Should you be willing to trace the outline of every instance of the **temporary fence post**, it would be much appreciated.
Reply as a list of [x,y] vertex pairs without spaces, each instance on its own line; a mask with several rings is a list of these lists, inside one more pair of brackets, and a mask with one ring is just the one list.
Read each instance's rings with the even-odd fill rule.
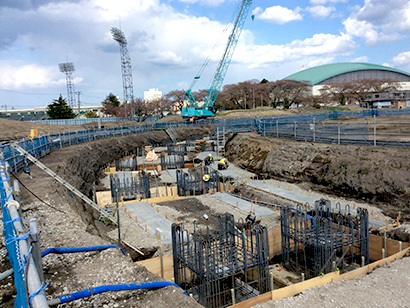
[[117,217],[118,233],[118,246],[122,247],[121,235],[120,222],[120,216],[118,200],[118,188],[116,188],[116,205]]
[[338,145],[340,145],[340,128],[341,124],[339,121],[338,126]]
[[373,127],[374,133],[373,131],[374,135],[374,146],[376,146],[376,142],[377,144],[376,139],[376,116],[374,113],[374,122]]
[[160,263],[161,277],[164,278],[164,272],[163,257],[163,250],[161,245],[160,247]]
[[313,118],[313,142],[315,142],[315,118]]
[[296,126],[296,121],[294,121],[294,135],[295,141],[297,139]]
[[278,120],[276,120],[276,133],[278,139],[279,137],[279,133],[278,124]]
[[34,258],[34,263],[37,269],[38,274],[41,282],[45,281],[44,280],[44,277],[42,265],[42,261],[40,247],[40,235],[38,231],[37,224],[37,219],[35,218],[31,218],[29,222],[30,228],[30,236],[32,241],[31,245],[33,250],[32,249],[33,260]]

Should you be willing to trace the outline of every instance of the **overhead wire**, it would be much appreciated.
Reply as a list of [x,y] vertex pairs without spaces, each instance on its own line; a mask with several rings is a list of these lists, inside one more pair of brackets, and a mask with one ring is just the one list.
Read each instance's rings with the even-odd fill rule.
[[30,193],[44,204],[49,207],[57,211],[62,213],[66,214],[68,213],[55,207],[51,205],[43,200],[26,186],[14,173],[10,171],[10,173],[25,189]]
[[[209,63],[214,52],[217,48],[221,42],[224,37],[224,34],[230,29],[231,25],[234,20],[236,15],[240,8],[240,4],[238,2],[238,4],[225,26],[222,32],[212,48],[208,56],[200,68],[198,72],[195,76],[189,88],[191,90],[197,81],[201,76],[203,72]],[[212,81],[212,77],[209,83],[209,85]]]

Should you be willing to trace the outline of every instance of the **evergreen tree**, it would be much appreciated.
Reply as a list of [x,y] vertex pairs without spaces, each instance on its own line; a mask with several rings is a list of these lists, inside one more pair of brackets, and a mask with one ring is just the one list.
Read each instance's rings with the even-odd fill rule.
[[47,114],[50,119],[70,119],[75,117],[75,115],[71,107],[67,105],[67,101],[63,99],[61,93],[58,99],[53,101],[53,103],[47,106]]

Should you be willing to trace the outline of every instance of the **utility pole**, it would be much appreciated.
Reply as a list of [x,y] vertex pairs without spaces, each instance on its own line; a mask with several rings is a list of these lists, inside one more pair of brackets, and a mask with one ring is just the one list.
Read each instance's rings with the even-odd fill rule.
[[1,107],[5,108],[5,112],[7,113],[7,105],[6,104],[1,106]]
[[80,95],[83,93],[80,91],[76,91],[78,92],[74,92],[78,95],[78,115],[80,115]]

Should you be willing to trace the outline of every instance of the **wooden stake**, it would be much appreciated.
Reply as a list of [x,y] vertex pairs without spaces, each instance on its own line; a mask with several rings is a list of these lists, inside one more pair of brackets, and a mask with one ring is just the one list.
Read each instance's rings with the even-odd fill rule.
[[288,192],[290,189],[290,185],[288,183],[287,188]]
[[129,211],[128,214],[129,218],[131,218],[131,215]]
[[156,210],[158,214],[159,212],[159,207],[156,207]]
[[311,190],[308,191],[308,195],[310,198],[311,194]]
[[239,208],[238,201],[236,201],[236,208]]
[[138,223],[138,219],[136,215],[135,220],[135,222]]
[[356,207],[356,201],[354,201],[353,208],[354,210]]
[[145,232],[147,232],[147,224],[145,224]]
[[165,212],[165,217],[167,220],[167,212]]

